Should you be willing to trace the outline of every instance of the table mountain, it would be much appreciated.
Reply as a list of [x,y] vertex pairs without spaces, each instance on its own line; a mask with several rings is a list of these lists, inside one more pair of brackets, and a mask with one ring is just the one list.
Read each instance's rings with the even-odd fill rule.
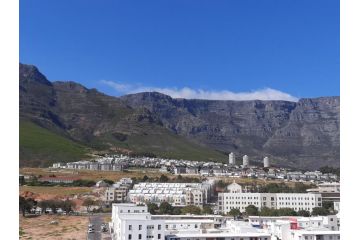
[[[20,64],[20,130],[20,165],[46,165],[53,161],[68,161],[84,157],[86,152],[97,150],[110,151],[131,151],[139,153],[152,153],[159,156],[210,161],[226,161],[227,153],[233,151],[239,156],[239,162],[242,155],[247,154],[253,163],[259,164],[264,156],[269,156],[275,165],[311,169],[315,169],[321,166],[339,166],[339,97],[326,97],[307,99],[301,99],[297,102],[279,101],[228,101],[175,99],[157,92],[146,92],[116,97],[108,96],[93,89],[88,89],[76,82],[50,82],[34,66]],[[21,128],[22,125],[37,128],[66,142],[68,146],[76,146],[73,150],[76,154],[55,153],[49,149],[33,148],[27,138],[22,137],[22,132],[34,137],[29,133],[29,127]]]

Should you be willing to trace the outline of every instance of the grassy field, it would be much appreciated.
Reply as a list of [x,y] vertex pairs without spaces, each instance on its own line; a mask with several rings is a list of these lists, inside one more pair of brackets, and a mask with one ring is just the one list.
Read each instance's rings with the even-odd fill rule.
[[60,196],[67,196],[75,194],[90,193],[93,189],[89,187],[71,187],[51,186],[20,186],[19,192],[23,192],[28,191],[37,194],[55,195]]
[[[20,239],[25,240],[31,239],[54,240],[63,240],[86,239],[86,233],[88,222],[88,216],[69,216],[43,215],[30,218],[25,218],[22,216],[20,216],[20,230],[19,228],[20,235]],[[59,224],[50,224],[51,221],[55,221]]]
[[[32,175],[39,176],[37,175],[47,176],[51,175],[60,176],[66,176],[77,177],[81,179],[91,180],[98,181],[102,179],[108,179],[114,181],[118,181],[120,178],[129,177],[143,178],[146,174],[149,177],[158,177],[164,173],[159,173],[158,169],[145,169],[134,171],[122,172],[102,171],[80,170],[68,170],[70,169],[62,170],[51,170],[48,168],[20,168],[20,174],[27,175]],[[174,177],[168,174],[163,174],[170,177]]]
[[26,164],[35,166],[48,165],[56,161],[66,162],[80,159],[86,156],[87,149],[83,146],[68,139],[64,137],[54,133],[31,122],[22,120],[21,119],[19,129],[20,160],[20,165]]
[[141,135],[135,135],[129,136],[127,140],[122,143],[124,147],[135,150],[137,152],[150,152],[155,154],[155,155],[167,158],[181,159],[203,161],[208,161],[221,162],[226,161],[228,157],[224,154],[210,148],[201,146],[199,144],[193,143],[182,137],[169,132],[170,131],[159,130],[159,132],[155,134]]

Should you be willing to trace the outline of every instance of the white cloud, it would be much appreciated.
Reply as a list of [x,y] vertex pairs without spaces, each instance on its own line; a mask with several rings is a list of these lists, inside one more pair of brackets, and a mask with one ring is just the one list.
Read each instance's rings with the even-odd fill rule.
[[156,91],[170,96],[173,98],[198,99],[219,100],[235,100],[239,101],[244,100],[279,100],[294,101],[298,101],[298,98],[284,92],[270,88],[263,89],[249,92],[234,92],[226,90],[222,90],[218,91],[211,90],[193,89],[187,87],[181,88],[169,88],[147,87],[136,86],[134,85],[117,83],[112,81],[102,80],[101,82],[113,88],[121,94],[137,93],[142,92],[152,92]]

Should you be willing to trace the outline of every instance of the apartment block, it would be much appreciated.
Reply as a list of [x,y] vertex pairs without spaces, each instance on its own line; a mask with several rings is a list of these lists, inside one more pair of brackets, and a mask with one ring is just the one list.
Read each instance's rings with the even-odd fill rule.
[[218,212],[226,214],[232,209],[238,209],[243,212],[248,205],[253,205],[260,209],[263,207],[273,208],[277,209],[282,208],[292,208],[297,211],[300,210],[306,210],[311,212],[313,208],[322,206],[322,199],[321,194],[315,193],[249,193],[243,192],[241,186],[235,183],[233,183],[226,188],[230,191],[228,192],[218,194]]

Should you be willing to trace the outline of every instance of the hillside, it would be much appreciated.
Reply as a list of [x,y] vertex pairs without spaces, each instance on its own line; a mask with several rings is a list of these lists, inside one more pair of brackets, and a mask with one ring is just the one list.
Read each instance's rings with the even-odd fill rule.
[[[161,93],[141,93],[123,96],[119,98],[108,96],[93,89],[88,89],[74,82],[50,82],[33,66],[20,64],[20,118],[26,122],[46,130],[77,146],[73,149],[86,149],[86,153],[96,150],[113,151],[131,151],[139,153],[153,153],[159,156],[210,161],[223,161],[227,159],[226,153],[232,151],[240,155],[248,154],[253,162],[259,160],[268,155],[276,165],[313,169],[326,165],[339,166],[339,97],[326,97],[310,99],[302,99],[298,102],[276,101],[221,101],[174,99]],[[51,162],[41,151],[31,155],[20,153],[20,163],[24,165],[33,165],[38,163],[40,158],[42,163]],[[83,157],[83,152],[79,150],[80,154],[69,154],[78,159]],[[24,148],[24,143],[20,142],[20,150]]]

